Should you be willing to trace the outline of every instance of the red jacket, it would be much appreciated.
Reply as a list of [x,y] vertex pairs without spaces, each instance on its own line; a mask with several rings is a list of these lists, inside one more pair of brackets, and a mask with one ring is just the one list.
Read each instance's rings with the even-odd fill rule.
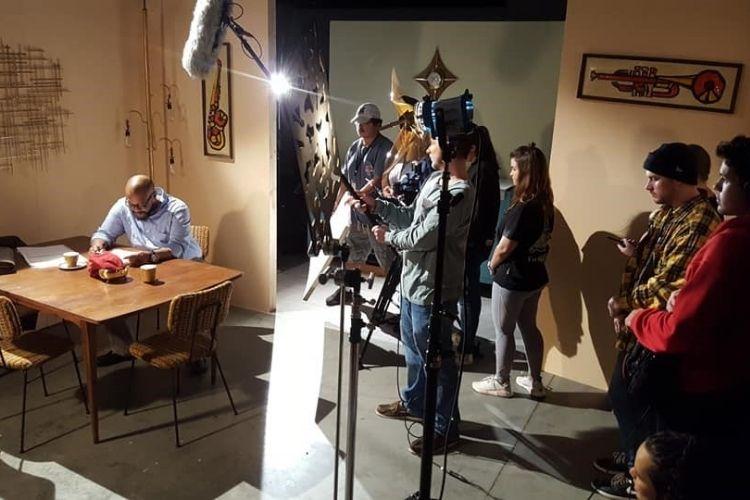
[[747,360],[750,353],[750,216],[742,216],[722,223],[702,248],[695,254],[686,271],[686,281],[676,301],[673,312],[652,309],[639,312],[632,319],[630,328],[642,344],[656,353],[676,354],[680,361],[679,381],[683,391],[693,394],[713,394],[727,392],[735,388],[745,389],[750,381],[750,371],[747,367]]

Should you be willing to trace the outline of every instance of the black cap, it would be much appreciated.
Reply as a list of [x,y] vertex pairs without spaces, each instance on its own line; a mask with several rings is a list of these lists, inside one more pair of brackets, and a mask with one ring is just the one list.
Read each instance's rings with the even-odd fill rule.
[[643,168],[655,174],[682,182],[691,185],[697,185],[698,177],[696,158],[689,146],[683,143],[665,143],[648,155],[644,163]]

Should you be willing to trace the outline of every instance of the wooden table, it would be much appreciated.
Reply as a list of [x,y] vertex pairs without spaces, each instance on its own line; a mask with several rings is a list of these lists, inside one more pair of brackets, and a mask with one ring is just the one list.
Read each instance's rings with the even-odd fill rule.
[[[239,271],[190,260],[174,259],[157,264],[157,284],[152,285],[141,283],[139,269],[131,269],[125,282],[109,284],[90,277],[86,269],[71,271],[63,271],[56,268],[40,269],[29,268],[23,261],[17,273],[0,276],[0,294],[7,296],[20,305],[57,316],[78,326],[82,335],[83,360],[86,372],[88,401],[94,443],[99,443],[98,411],[96,394],[97,372],[96,360],[97,352],[95,326],[116,318],[122,317],[169,303],[176,295],[206,289],[228,280],[233,280],[243,275]],[[89,237],[77,237],[40,245],[63,244],[83,254],[89,249]],[[19,256],[19,263],[24,259]]]

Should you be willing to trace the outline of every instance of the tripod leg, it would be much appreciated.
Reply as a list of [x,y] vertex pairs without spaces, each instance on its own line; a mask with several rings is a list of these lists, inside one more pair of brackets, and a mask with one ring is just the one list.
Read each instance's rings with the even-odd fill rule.
[[368,334],[363,344],[362,345],[361,350],[359,356],[359,367],[362,368],[363,366],[363,360],[368,346],[374,330],[374,325],[370,324],[368,326]]

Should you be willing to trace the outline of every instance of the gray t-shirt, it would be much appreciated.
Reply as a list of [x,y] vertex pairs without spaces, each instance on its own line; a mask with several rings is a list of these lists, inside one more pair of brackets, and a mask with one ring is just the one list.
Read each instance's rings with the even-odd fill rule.
[[[342,172],[355,189],[361,189],[372,179],[383,175],[387,155],[393,144],[389,139],[379,133],[378,135],[369,146],[364,146],[362,138],[357,139],[350,147],[347,153]],[[352,211],[353,219],[363,223],[369,222],[367,216],[356,211]]]

